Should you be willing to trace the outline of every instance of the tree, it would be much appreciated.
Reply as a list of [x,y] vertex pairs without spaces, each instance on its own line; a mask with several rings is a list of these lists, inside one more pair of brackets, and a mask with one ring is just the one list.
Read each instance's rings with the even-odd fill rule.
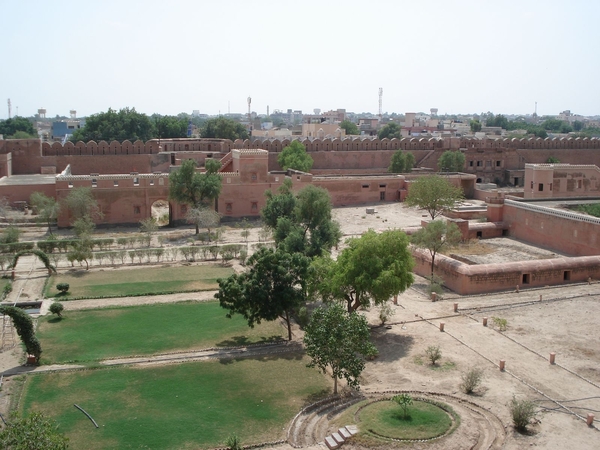
[[431,275],[434,276],[434,268],[435,258],[438,253],[445,248],[457,245],[462,239],[462,235],[457,225],[453,222],[446,222],[442,220],[434,220],[419,230],[411,236],[411,242],[416,246],[428,250],[431,256]]
[[409,394],[403,393],[404,394],[397,395],[392,398],[392,400],[398,404],[402,409],[403,411],[403,415],[405,419],[408,418],[408,407],[413,404],[413,400],[411,396]]
[[415,164],[415,160],[414,155],[410,152],[404,152],[401,150],[397,150],[392,156],[390,165],[388,168],[388,172],[393,173],[410,173]]
[[30,203],[37,212],[39,219],[46,222],[50,231],[51,229],[51,222],[57,218],[60,212],[61,206],[59,202],[57,202],[55,198],[47,196],[40,192],[33,192],[30,197]]
[[400,230],[389,230],[378,234],[370,229],[359,238],[348,239],[346,247],[335,261],[328,256],[318,258],[311,264],[309,288],[311,293],[319,294],[324,301],[337,300],[345,301],[349,313],[362,305],[374,304],[381,305],[393,296],[405,291],[414,281],[412,270],[414,263],[408,247],[409,241],[407,235]]
[[551,164],[559,164],[560,162],[561,161],[557,158],[553,156],[551,156],[547,159],[546,163]]
[[91,140],[97,141],[104,140],[109,142],[115,140],[121,142],[128,140],[133,142],[137,140],[146,141],[152,139],[155,135],[155,127],[148,116],[142,113],[138,113],[135,109],[126,107],[117,112],[110,107],[107,112],[103,112],[89,116],[86,120],[84,127],[74,131],[70,140],[87,142]]
[[242,124],[221,116],[213,119],[210,119],[204,123],[200,133],[202,138],[228,139],[234,141],[241,138],[243,140],[248,139],[249,135],[246,129]]
[[53,420],[46,418],[42,413],[36,412],[32,412],[26,417],[21,417],[17,412],[13,412],[7,425],[0,432],[0,447],[7,450],[63,450],[68,448],[68,438],[62,433],[58,432],[58,427]]
[[85,233],[80,235],[78,240],[74,241],[71,246],[71,249],[67,255],[67,259],[71,262],[76,261],[80,263],[85,261],[86,265],[86,270],[89,270],[89,261],[93,259],[93,255],[92,248],[93,246],[90,234],[89,233]]
[[312,360],[308,366],[318,368],[324,373],[330,367],[334,381],[334,394],[337,394],[337,379],[345,378],[349,386],[359,388],[359,378],[365,366],[365,357],[377,355],[377,350],[370,340],[370,330],[365,317],[360,315],[355,312],[347,313],[341,305],[334,303],[324,307],[318,308],[314,311],[308,324],[305,329],[304,344],[307,354]]
[[453,185],[444,177],[437,175],[422,176],[410,184],[408,195],[405,202],[408,206],[415,207],[426,210],[433,220],[445,210],[451,208],[464,197],[461,189]]
[[206,228],[208,233],[208,237],[209,243],[211,238],[211,230],[219,225],[221,217],[219,213],[210,208],[199,206],[201,207],[194,207],[189,210],[186,216],[186,218],[189,223],[193,223],[196,227],[196,234],[198,234],[200,228]]
[[249,269],[246,273],[232,275],[225,279],[218,279],[219,291],[214,295],[219,301],[222,308],[229,310],[226,317],[230,318],[235,314],[241,314],[247,321],[250,327],[260,324],[262,320],[271,321],[281,318],[285,321],[288,329],[288,340],[292,339],[290,318],[292,310],[300,304],[304,297],[304,283],[310,260],[301,254],[292,254],[263,247],[249,258],[247,262]]
[[390,122],[378,131],[378,138],[381,139],[387,138],[390,139],[394,138],[401,139],[401,126],[394,122]]
[[500,114],[500,115],[495,116],[491,113],[486,120],[486,126],[491,127],[499,127],[504,129],[508,129],[508,120],[505,116]]
[[358,127],[355,123],[348,120],[345,120],[340,123],[340,128],[345,130],[346,135],[360,135],[360,131]]
[[10,316],[13,321],[14,326],[25,347],[27,354],[35,356],[36,362],[39,362],[42,352],[41,345],[35,334],[33,322],[30,316],[21,309],[13,306],[3,305],[0,308],[0,313]]
[[187,138],[188,123],[188,119],[175,116],[162,116],[154,113],[151,117],[154,122],[153,136],[160,139],[179,138]]
[[[183,162],[179,169],[173,172],[169,176],[169,199],[173,200],[179,203],[188,205],[191,208],[198,208],[202,206],[206,207],[218,197],[221,191],[221,177],[217,173],[220,166],[219,161],[208,159],[205,164],[206,172],[202,173],[196,172],[196,163],[192,160],[187,160]],[[196,234],[199,234],[199,228],[196,224]]]
[[299,252],[311,257],[316,256],[338,244],[341,234],[338,223],[332,220],[331,212],[332,208],[331,201],[329,194],[325,189],[310,185],[303,189],[295,196],[291,192],[291,183],[284,183],[277,195],[267,192],[267,203],[262,213],[266,226],[273,230],[274,237],[277,247],[290,253]]
[[521,432],[526,431],[527,426],[534,417],[535,415],[535,405],[532,401],[525,399],[517,400],[514,395],[509,406],[514,426],[516,430]]
[[576,121],[573,122],[572,127],[573,125],[573,130],[577,132],[581,131],[585,126],[584,122],[576,120]]
[[[31,138],[37,138],[37,133],[32,122],[25,118],[20,116],[16,116],[5,120],[0,120],[0,134],[4,136],[5,139],[16,138],[14,139]],[[19,134],[15,136],[18,132]]]
[[64,200],[64,204],[71,213],[74,220],[80,219],[87,216],[91,219],[98,217],[100,219],[103,215],[97,202],[92,193],[92,189],[88,187],[79,187],[72,189]]
[[140,232],[141,232],[147,235],[147,244],[148,248],[151,244],[152,236],[158,230],[159,226],[157,220],[153,217],[151,217],[140,221]]
[[55,302],[50,305],[49,310],[52,314],[56,314],[59,318],[62,318],[62,312],[64,308],[63,304],[59,302]]
[[471,120],[470,123],[470,128],[473,133],[480,132],[482,128],[482,125],[479,120]]
[[304,172],[310,172],[313,164],[313,158],[307,153],[304,145],[298,141],[292,141],[289,145],[285,147],[279,155],[277,160],[279,165],[285,170],[292,169]]
[[438,161],[438,169],[442,172],[460,172],[463,170],[465,162],[465,156],[462,152],[458,151],[454,151],[446,150],[440,157]]

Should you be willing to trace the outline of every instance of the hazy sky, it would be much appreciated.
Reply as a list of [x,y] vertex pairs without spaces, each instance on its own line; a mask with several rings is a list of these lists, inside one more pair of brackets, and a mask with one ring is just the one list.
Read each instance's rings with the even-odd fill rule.
[[439,108],[439,113],[532,113],[537,100],[539,115],[556,114],[566,109],[581,115],[600,115],[600,0],[461,0],[408,0],[297,0],[259,1],[237,0],[106,0],[50,1],[0,0],[0,102],[0,120],[8,117],[7,98],[12,100],[12,115],[31,116],[44,106],[48,116],[67,115],[72,108],[81,116],[128,106],[145,113],[175,114],[195,110],[210,114],[247,111],[247,97],[252,96],[252,110],[260,114],[291,108],[308,112],[341,108],[355,112],[378,112],[378,89],[383,87],[383,111],[401,113]]

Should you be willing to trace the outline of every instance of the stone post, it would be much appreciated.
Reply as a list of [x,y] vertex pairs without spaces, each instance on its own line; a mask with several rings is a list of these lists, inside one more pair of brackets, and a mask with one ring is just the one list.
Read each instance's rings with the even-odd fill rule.
[[439,328],[442,333],[444,330],[445,322],[440,322],[439,324]]
[[516,292],[519,293],[519,285],[516,285]]
[[436,302],[437,300],[437,294],[436,292],[432,292],[431,295],[431,300],[432,302]]
[[499,370],[502,371],[506,370],[505,369],[505,360],[500,360],[499,366]]
[[549,361],[551,365],[554,365],[555,363],[555,358],[556,354],[555,352],[551,352],[550,354]]
[[588,413],[587,416],[587,421],[586,421],[588,426],[592,426],[594,421],[595,415],[592,413]]
[[15,270],[13,269],[11,273],[11,278],[14,282],[15,278]]
[[458,312],[458,304],[456,301],[453,305],[453,309],[455,313]]
[[486,327],[487,327],[488,319],[487,317],[483,317],[483,326]]

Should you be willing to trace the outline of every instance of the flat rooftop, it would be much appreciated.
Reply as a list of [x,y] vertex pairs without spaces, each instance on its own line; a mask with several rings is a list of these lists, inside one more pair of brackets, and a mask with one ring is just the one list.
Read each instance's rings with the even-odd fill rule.
[[4,177],[0,178],[0,186],[7,186],[30,185],[42,184],[46,185],[51,184],[56,184],[56,174],[32,174],[30,175],[15,175],[8,177]]

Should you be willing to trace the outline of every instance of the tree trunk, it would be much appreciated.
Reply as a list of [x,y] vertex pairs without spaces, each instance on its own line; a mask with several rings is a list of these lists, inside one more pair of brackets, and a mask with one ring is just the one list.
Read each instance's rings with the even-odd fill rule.
[[431,280],[433,283],[434,269],[435,254],[432,254],[431,271]]
[[336,395],[337,393],[337,384],[338,380],[336,376],[334,376],[334,390],[333,394]]
[[198,235],[199,233],[199,226],[197,223],[195,226],[195,234]]
[[285,316],[285,320],[287,324],[288,332],[288,340],[291,341],[292,339],[291,326],[289,317],[289,313],[290,312],[286,311]]

